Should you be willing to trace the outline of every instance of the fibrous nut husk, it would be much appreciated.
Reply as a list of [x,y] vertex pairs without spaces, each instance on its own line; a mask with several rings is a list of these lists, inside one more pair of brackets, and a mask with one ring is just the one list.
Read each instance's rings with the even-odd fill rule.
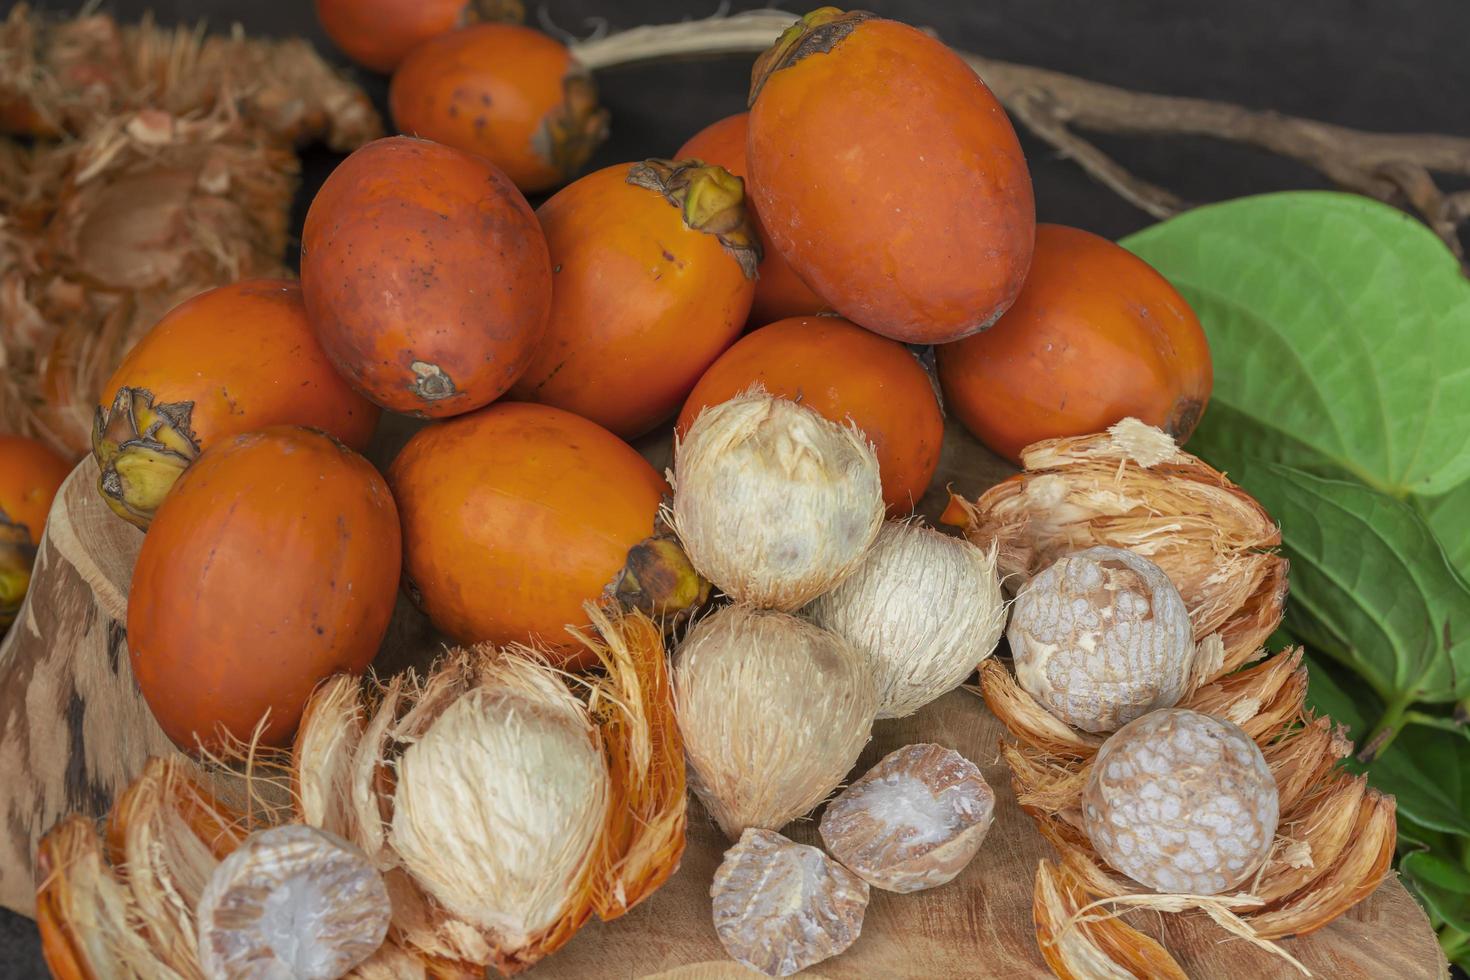
[[993,821],[995,796],[977,766],[952,749],[930,743],[916,743],[893,751],[829,803],[820,822],[820,834],[829,854],[873,886],[888,891],[907,893],[938,886],[953,880],[977,853]]
[[[1261,647],[1280,621],[1286,593],[1286,561],[1273,550],[1280,542],[1277,526],[1255,500],[1204,463],[1180,450],[1161,432],[1129,418],[1103,434],[1039,442],[1022,452],[1026,471],[988,491],[972,505],[956,498],[945,519],[964,524],[972,542],[998,545],[1001,567],[1024,581],[1064,553],[1101,544],[1145,555],[1169,575],[1189,611],[1198,647],[1178,706],[1231,722],[1259,747],[1276,783],[1280,814],[1274,848],[1239,897],[1157,895],[1107,868],[1083,830],[1082,797],[1101,738],[1063,723],[1025,691],[1005,665],[992,658],[981,665],[979,686],[988,706],[1020,744],[1002,747],[1019,801],[1060,856],[1048,883],[1038,879],[1038,936],[1052,966],[1065,960],[1073,976],[1112,975],[1091,957],[1108,954],[1116,964],[1155,960],[1163,948],[1141,951],[1131,930],[1101,926],[1096,909],[1086,915],[1095,928],[1079,939],[1072,931],[1084,925],[1057,910],[1127,903],[1169,912],[1202,911],[1232,934],[1286,955],[1269,940],[1311,932],[1329,923],[1374,891],[1390,869],[1396,835],[1395,802],[1335,765],[1353,750],[1341,728],[1306,708],[1307,678],[1300,649],[1268,654]],[[1171,975],[1155,965],[1153,975]]]
[[794,611],[839,583],[858,567],[882,525],[884,511],[877,458],[866,438],[853,426],[837,425],[798,403],[755,389],[703,410],[675,447],[671,522],[696,569],[730,597],[755,606]]
[[1143,557],[1121,549],[1099,546],[1063,556],[1031,578],[1016,596],[1007,633],[1017,680],[1042,706],[1066,723],[1092,733],[1112,731],[1149,711],[1173,706],[1187,689],[1195,647],[1187,612],[1177,590],[1159,567]]
[[1190,614],[1196,642],[1218,632],[1225,646],[1224,669],[1234,669],[1254,656],[1281,620],[1286,593],[1286,559],[1274,551],[1281,543],[1279,528],[1259,503],[1213,468],[1177,447],[1165,433],[1129,417],[1100,434],[1042,441],[1022,452],[1023,472],[989,489],[973,504],[954,497],[945,521],[962,525],[969,540],[983,547],[998,546],[998,566],[1009,588],[1017,589],[1064,554],[1099,545],[1123,549],[1145,557],[1161,568],[1178,590]]
[[834,589],[819,597],[803,610],[803,616],[839,635],[867,656],[879,691],[878,718],[905,717],[963,683],[995,647],[1005,623],[1005,606],[995,567],[995,553],[913,522],[886,522],[858,569]]
[[[487,964],[512,975],[562,946],[593,915],[613,920],[654,892],[677,868],[685,845],[686,777],[661,629],[637,612],[613,618],[589,605],[592,630],[572,632],[600,659],[603,674],[573,681],[528,649],[451,651],[426,678],[407,673],[382,682],[343,676],[330,677],[314,691],[291,754],[238,745],[231,754],[247,764],[245,797],[271,790],[275,770],[289,773],[289,806],[257,805],[245,816],[221,804],[184,770],[187,760],[153,761],[116,804],[109,820],[107,854],[89,820],[63,821],[41,844],[38,902],[46,954],[60,975],[198,979],[216,976],[349,976],[363,979],[481,977]],[[298,911],[329,916],[350,909],[351,929],[333,934],[334,959],[310,959],[305,946],[250,961],[255,972],[210,961],[245,949],[238,928],[256,936],[282,926],[272,916],[224,916],[222,909],[243,910],[261,890],[252,886],[223,904],[203,894],[227,861],[271,870],[240,846],[250,822],[312,837],[305,845],[291,839],[278,857],[328,841],[335,866],[364,889],[316,892]],[[359,902],[367,893],[384,915],[371,934]],[[277,973],[278,960],[290,961],[295,972]]]
[[799,844],[768,830],[747,829],[726,853],[711,886],[715,930],[723,946],[733,959],[767,976],[784,977],[843,952],[859,937],[869,894],[868,884],[814,847]]
[[255,832],[218,865],[197,903],[199,962],[208,980],[335,980],[373,955],[386,936],[392,909],[381,874],[355,846],[325,831],[299,824],[288,824]]
[[673,675],[674,697],[690,770],[690,785],[728,838],[735,840],[750,827],[775,830],[810,811],[835,789],[855,763],[869,737],[876,712],[877,694],[865,657],[838,636],[790,614],[735,605],[719,609],[694,625],[676,653]]

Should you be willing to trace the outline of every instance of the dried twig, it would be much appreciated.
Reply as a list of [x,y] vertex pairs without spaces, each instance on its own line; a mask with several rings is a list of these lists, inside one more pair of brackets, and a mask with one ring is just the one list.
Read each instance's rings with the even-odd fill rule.
[[[1470,139],[1445,135],[1372,133],[1222,102],[1136,92],[1043,69],[962,53],[1017,121],[1126,200],[1155,217],[1164,218],[1189,206],[1175,195],[1132,174],[1078,134],[1077,130],[1108,134],[1159,134],[1204,136],[1261,148],[1311,167],[1342,188],[1414,210],[1457,255],[1464,256],[1456,229],[1470,219],[1470,191],[1444,194],[1435,183],[1433,173],[1470,177]],[[781,11],[763,10],[685,23],[640,27],[575,44],[578,58],[593,69],[667,57],[760,52],[797,17]]]

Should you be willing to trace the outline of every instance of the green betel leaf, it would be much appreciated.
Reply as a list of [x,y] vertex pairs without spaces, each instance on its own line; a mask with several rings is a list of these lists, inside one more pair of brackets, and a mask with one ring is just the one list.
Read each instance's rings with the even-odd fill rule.
[[1462,576],[1470,578],[1470,480],[1443,495],[1416,500],[1445,549],[1447,555]]
[[1284,548],[1291,562],[1292,591],[1288,604],[1288,627],[1294,635],[1356,670],[1385,702],[1419,701],[1450,702],[1470,694],[1470,586],[1454,571],[1425,520],[1411,506],[1353,481],[1320,477],[1281,464],[1251,460],[1233,460],[1229,471],[1282,524]]
[[1449,251],[1426,227],[1395,209],[1360,196],[1325,192],[1296,192],[1252,197],[1196,209],[1125,239],[1121,243],[1151,263],[1187,297],[1205,325],[1214,357],[1215,391],[1199,436],[1200,446],[1221,450],[1227,460],[1248,454],[1318,471],[1330,466],[1394,497],[1442,495],[1470,479],[1470,286]]
[[1459,931],[1470,931],[1470,873],[1447,856],[1431,851],[1413,851],[1400,857],[1400,870],[1409,880],[1414,890],[1437,918]]

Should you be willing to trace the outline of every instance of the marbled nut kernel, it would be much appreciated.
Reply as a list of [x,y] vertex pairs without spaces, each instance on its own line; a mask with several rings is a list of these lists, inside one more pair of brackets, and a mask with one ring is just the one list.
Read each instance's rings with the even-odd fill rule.
[[1108,732],[1152,710],[1174,706],[1184,692],[1194,648],[1190,619],[1177,589],[1156,565],[1133,552],[1109,547],[1094,547],[1063,557],[1034,577],[1016,597],[1007,634],[1019,683],[1051,713],[1068,724],[1092,732]]
[[820,826],[822,840],[831,855],[874,887],[905,894],[951,882],[976,854],[993,821],[994,794],[977,766],[953,750],[929,742],[907,745],[891,753],[827,805]]
[[1271,850],[1279,816],[1278,789],[1259,748],[1237,725],[1184,708],[1150,713],[1117,730],[1098,750],[1083,795],[1084,829],[1097,852],[1114,869],[1159,892],[1204,895],[1217,894],[1241,885],[1253,875]]
[[846,950],[860,934],[869,894],[868,884],[816,848],[794,842],[770,830],[748,829],[725,855],[711,886],[714,925],[721,943],[733,959],[768,976],[786,977]]

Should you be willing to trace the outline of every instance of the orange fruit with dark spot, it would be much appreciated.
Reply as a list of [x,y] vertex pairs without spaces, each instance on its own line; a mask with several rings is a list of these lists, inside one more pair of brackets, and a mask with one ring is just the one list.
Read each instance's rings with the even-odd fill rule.
[[274,427],[225,439],[205,451],[182,478],[158,512],[144,540],[132,578],[126,626],[131,663],[139,688],[165,733],[182,748],[218,747],[226,737],[248,742],[262,718],[261,745],[288,745],[314,686],[335,672],[361,673],[375,656],[394,608],[401,558],[398,515],[385,481],[366,459],[322,433],[298,427]]
[[56,493],[73,466],[41,442],[27,437],[0,434],[0,523],[26,527],[30,544],[38,543]]
[[677,429],[681,437],[704,407],[718,404],[759,382],[769,393],[797,400],[834,422],[854,422],[874,445],[879,463],[884,498],[891,516],[909,511],[922,499],[938,466],[943,435],[943,416],[930,377],[907,348],[835,316],[789,318],[750,332],[721,356],[697,383],[678,418]]
[[[753,216],[762,245],[763,254],[749,319],[752,325],[760,326],[791,317],[816,314],[831,308],[807,286],[772,245],[760,222],[758,213]],[[719,165],[742,179],[747,175],[746,152],[749,113],[738,113],[715,122],[690,138],[676,153],[678,159],[692,158]]]
[[556,406],[591,419],[624,439],[637,438],[674,414],[704,370],[740,335],[752,302],[758,245],[744,205],[741,181],[716,165],[652,160],[609,167],[585,176],[554,195],[538,211],[554,267],[552,309],[545,338],[511,392],[513,398]]
[[1034,211],[1030,177],[1017,139],[1003,109],[974,71],[947,46],[913,27],[863,13],[821,8],[797,23],[755,65],[748,142],[749,191],[771,241],[805,283],[847,319],[892,339],[923,344],[953,341],[987,327],[1013,302],[1024,280],[1033,245]]
[[574,178],[607,135],[608,113],[598,105],[595,83],[562,43],[538,31],[508,24],[482,24],[443,34],[414,49],[394,73],[388,100],[397,130],[482,155],[502,169],[524,193],[542,191]]
[[481,19],[500,19],[520,13],[520,4],[511,0],[316,0],[316,13],[322,28],[334,44],[358,64],[378,72],[391,73],[414,48],[438,35]]
[[380,414],[378,408],[353,390],[332,365],[308,322],[300,283],[259,278],[209,290],[172,309],[130,351],[102,389],[102,401],[94,424],[93,449],[99,463],[104,500],[121,516],[143,527],[180,473],[198,453],[224,437],[280,424],[296,424],[324,430],[355,449],[364,449],[372,437]]
[[306,306],[320,342],[338,369],[363,394],[386,409],[423,417],[441,417],[473,410],[501,396],[524,369],[544,331],[551,298],[551,274],[546,242],[532,210],[507,176],[484,158],[426,140],[391,136],[356,150],[328,177],[309,208],[303,232],[301,274]]
[[1167,280],[1140,258],[1108,240],[1079,229],[1045,224],[1038,226],[1035,257],[1024,290],[1009,311],[986,332],[937,348],[938,372],[948,407],[974,435],[999,454],[1017,461],[1024,446],[1043,439],[1096,433],[1130,415],[1163,429],[1182,444],[1193,433],[1212,392],[1212,365],[1207,339],[1192,309]]
[[552,406],[506,402],[424,428],[411,439],[390,468],[389,478],[400,508],[404,534],[405,588],[437,627],[461,643],[538,643],[573,660],[573,666],[590,666],[590,653],[567,636],[565,626],[587,624],[584,602],[600,602],[628,561],[629,551],[654,533],[658,507],[667,487],[660,475],[632,448],[598,425]]

